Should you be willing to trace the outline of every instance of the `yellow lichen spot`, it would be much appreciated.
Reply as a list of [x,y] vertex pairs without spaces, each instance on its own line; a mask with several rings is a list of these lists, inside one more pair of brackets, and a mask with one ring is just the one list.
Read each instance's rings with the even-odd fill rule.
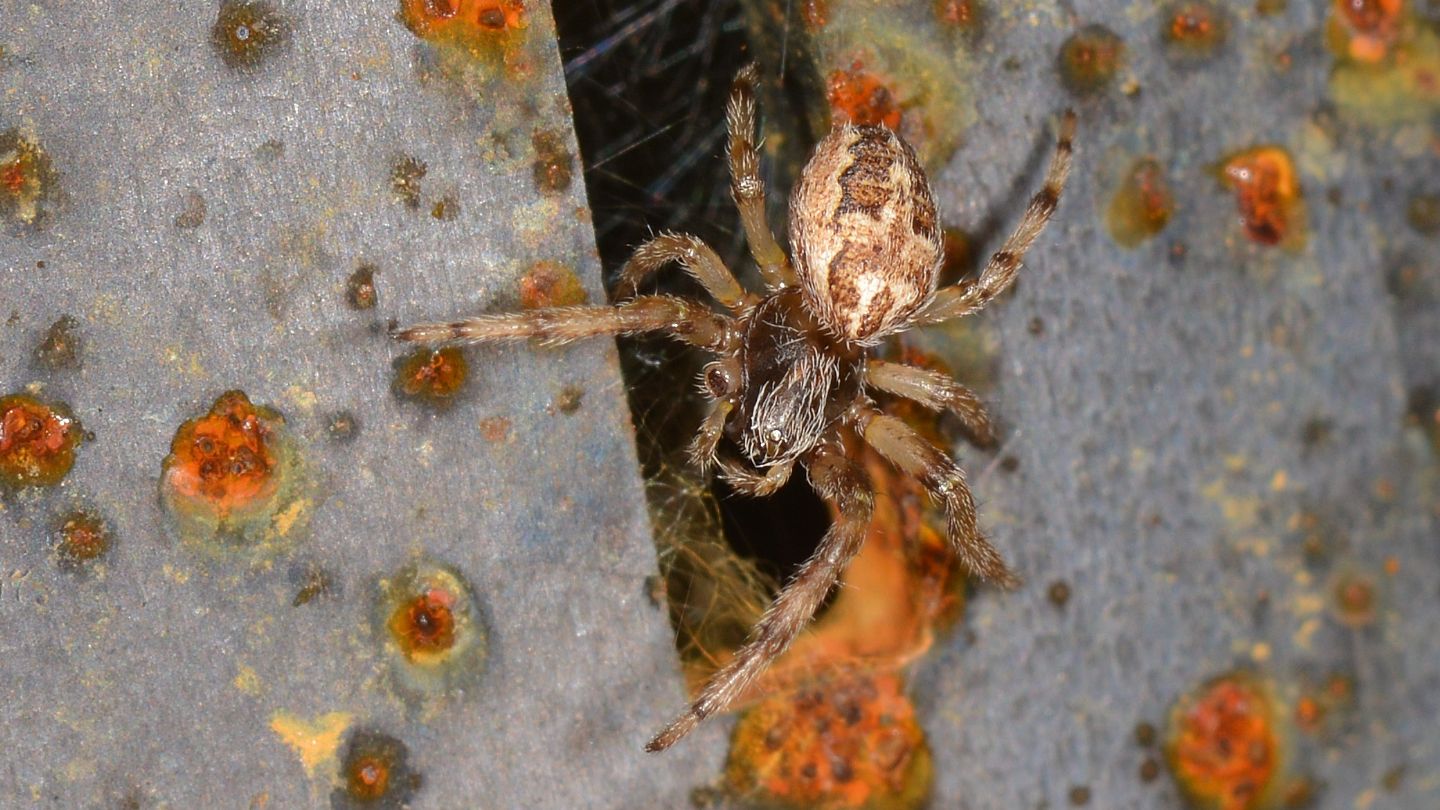
[[261,692],[262,684],[258,675],[253,668],[242,664],[232,682],[233,686],[239,691],[247,695],[256,696]]
[[333,712],[322,715],[310,721],[280,709],[272,714],[269,725],[273,732],[294,751],[308,774],[313,776],[318,766],[335,758],[343,736],[351,724],[354,715],[346,712]]
[[272,521],[272,539],[286,538],[305,514],[310,505],[310,501],[307,497],[296,501],[282,511],[276,514]]
[[1288,482],[1288,476],[1285,470],[1278,470],[1272,477],[1270,486],[1272,490],[1278,492],[1283,491],[1287,488]]

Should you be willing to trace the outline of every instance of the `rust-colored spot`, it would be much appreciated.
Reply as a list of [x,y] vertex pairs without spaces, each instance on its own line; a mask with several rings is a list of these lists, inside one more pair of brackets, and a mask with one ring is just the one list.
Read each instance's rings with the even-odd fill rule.
[[1126,49],[1123,39],[1108,27],[1098,24],[1092,24],[1080,29],[1064,41],[1058,55],[1058,68],[1062,84],[1073,93],[1084,96],[1095,94],[1107,88],[1114,80],[1126,62]]
[[1147,722],[1142,722],[1137,724],[1134,730],[1135,742],[1142,747],[1149,747],[1155,744],[1158,734],[1155,726]]
[[297,538],[297,529],[308,522],[309,500],[303,497],[304,479],[299,454],[285,430],[283,418],[277,411],[253,404],[245,393],[234,389],[221,395],[206,414],[183,422],[177,430],[162,466],[161,497],[178,522],[183,540],[205,544],[222,540],[214,549],[232,551],[241,545],[261,554],[275,551]]
[[502,442],[509,436],[511,426],[510,420],[503,417],[492,417],[481,420],[480,424],[481,436],[490,442]]
[[439,221],[454,221],[460,214],[460,204],[457,196],[451,192],[435,202],[431,209],[431,217]]
[[0,216],[25,225],[33,225],[44,216],[46,200],[54,194],[55,174],[47,153],[34,141],[20,134],[17,128],[0,133]]
[[520,279],[520,305],[526,309],[534,309],[583,304],[588,301],[588,295],[575,271],[560,263],[542,260],[534,263]]
[[461,348],[449,346],[437,349],[423,348],[397,359],[395,368],[394,389],[399,396],[433,405],[438,405],[450,402],[460,391],[468,376],[468,363]]
[[1440,194],[1429,194],[1417,193],[1411,196],[1407,206],[1407,220],[1411,227],[1421,234],[1427,236],[1434,236],[1440,233]]
[[372,622],[383,652],[389,660],[395,686],[407,695],[418,698],[440,697],[457,690],[468,694],[481,673],[488,648],[487,633],[475,595],[467,582],[454,569],[423,560],[407,566],[393,577],[381,580]]
[[75,510],[61,517],[56,537],[55,550],[60,567],[77,570],[102,558],[110,549],[112,542],[111,529],[99,515],[87,510]]
[[1127,169],[1113,195],[1106,211],[1107,229],[1116,243],[1124,247],[1135,247],[1159,233],[1168,223],[1174,211],[1174,197],[1162,166],[1155,159],[1146,157],[1137,160]]
[[1327,28],[1327,38],[1333,50],[1355,62],[1373,64],[1387,59],[1400,38],[1404,22],[1405,0],[1333,0],[1332,12]]
[[455,620],[451,608],[456,598],[454,594],[437,586],[417,595],[396,609],[389,622],[390,632],[404,654],[413,662],[428,655],[443,654],[453,646],[455,639]]
[[1306,238],[1305,217],[1302,194],[1293,160],[1283,148],[1266,145],[1242,151],[1227,157],[1221,165],[1221,181],[1235,193],[1241,224],[1251,241],[1267,246],[1280,245],[1295,250],[1303,246]]
[[1071,596],[1071,589],[1068,583],[1063,580],[1057,580],[1051,584],[1047,590],[1047,597],[1051,603],[1057,607],[1064,607],[1068,602]]
[[481,38],[489,38],[524,29],[529,25],[524,0],[401,0],[400,16],[404,23],[415,35],[428,40],[472,41]]
[[332,412],[327,418],[326,425],[327,435],[333,440],[340,442],[350,441],[358,435],[360,428],[360,422],[353,412],[346,410]]
[[1376,583],[1372,577],[1356,571],[1342,571],[1334,580],[1331,588],[1333,612],[1338,620],[1351,627],[1362,627],[1373,623],[1376,617],[1378,599]]
[[827,94],[833,117],[838,121],[846,121],[859,125],[874,125],[881,124],[895,131],[900,127],[902,114],[894,94],[884,81],[866,70],[861,61],[855,60],[849,69],[835,70],[830,74],[827,84]]
[[288,34],[288,22],[269,2],[261,0],[247,1],[228,0],[221,4],[217,18],[211,30],[212,42],[225,64],[233,68],[248,69],[259,65],[282,45]]
[[290,582],[297,587],[295,595],[292,600],[292,607],[298,607],[308,604],[317,598],[334,592],[336,587],[333,575],[328,570],[314,563],[293,566],[289,575]]
[[277,461],[270,447],[270,424],[242,391],[229,391],[220,397],[207,415],[183,424],[173,439],[165,475],[167,486],[181,498],[206,501],[218,512],[225,513],[249,507],[273,495],[277,485],[274,474]]
[[828,22],[830,13],[829,0],[803,0],[801,7],[802,18],[807,29],[814,32],[824,28]]
[[375,275],[378,269],[375,265],[368,263],[362,263],[349,277],[346,284],[346,300],[349,306],[356,310],[367,310],[372,309],[378,304],[378,293],[375,283]]
[[24,393],[0,397],[0,484],[12,487],[53,486],[61,482],[73,466],[76,449],[84,437],[82,428],[65,405],[58,403],[45,403]]
[[942,25],[973,37],[978,36],[982,31],[984,20],[984,10],[980,0],[935,0],[934,5],[936,17]]
[[409,766],[407,747],[394,737],[370,729],[360,728],[351,732],[346,741],[341,759],[341,783],[332,794],[331,806],[345,810],[352,808],[397,808],[406,807],[422,784],[421,775]]
[[34,359],[37,366],[53,371],[76,368],[79,364],[82,345],[79,322],[71,315],[63,315],[51,324],[34,353]]
[[566,148],[564,138],[557,132],[542,130],[532,133],[532,144],[536,156],[532,166],[533,181],[542,192],[558,193],[568,189],[573,179],[574,156]]
[[1224,9],[1207,0],[1195,0],[1191,2],[1181,2],[1169,6],[1162,17],[1162,37],[1169,47],[1172,55],[1184,58],[1203,58],[1214,54],[1224,42],[1228,34],[1229,22]]
[[422,161],[410,155],[399,155],[392,161],[390,175],[391,189],[397,200],[412,209],[419,209],[421,195],[421,181],[427,173],[427,165]]
[[1296,703],[1295,712],[1296,727],[1308,733],[1313,733],[1320,729],[1326,716],[1326,708],[1324,703],[1315,696],[1306,694],[1302,696]]
[[1170,714],[1166,745],[1166,758],[1181,790],[1198,805],[1217,810],[1244,810],[1260,807],[1275,789],[1281,767],[1280,734],[1272,699],[1262,685],[1250,676],[1233,674],[1216,678],[1178,700]]
[[898,675],[845,672],[798,694],[779,694],[760,703],[742,717],[734,730],[725,778],[733,793],[770,806],[848,808],[877,807],[911,808],[921,806],[931,777],[931,759],[924,735]]

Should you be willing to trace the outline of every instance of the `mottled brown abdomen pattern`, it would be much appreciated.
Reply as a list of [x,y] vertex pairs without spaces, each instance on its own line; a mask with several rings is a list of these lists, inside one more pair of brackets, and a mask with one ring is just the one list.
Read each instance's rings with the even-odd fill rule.
[[791,198],[790,239],[794,262],[807,304],[825,329],[838,338],[863,344],[873,343],[902,328],[934,291],[943,251],[934,198],[923,171],[910,148],[885,126],[837,126],[818,146]]

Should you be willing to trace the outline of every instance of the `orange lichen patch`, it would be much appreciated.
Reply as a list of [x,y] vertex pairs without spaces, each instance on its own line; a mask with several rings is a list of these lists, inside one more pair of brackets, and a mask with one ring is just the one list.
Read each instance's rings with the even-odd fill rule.
[[218,399],[207,415],[184,423],[174,437],[164,475],[166,487],[179,498],[206,502],[211,509],[222,515],[249,508],[273,495],[279,485],[274,474],[278,462],[271,448],[271,425],[265,414],[254,406],[242,391],[228,391]]
[[337,808],[406,807],[422,783],[421,775],[410,768],[407,747],[394,737],[368,729],[357,729],[348,737],[340,766],[340,783],[332,794],[331,805]]
[[1333,613],[1338,620],[1351,627],[1364,627],[1374,622],[1377,614],[1377,604],[1379,600],[1376,583],[1372,577],[1356,571],[1344,571],[1335,577],[1331,587]]
[[23,136],[14,128],[0,134],[0,216],[27,225],[33,225],[44,214],[43,203],[53,190],[55,176],[48,155],[36,142]]
[[1343,57],[1358,63],[1375,64],[1385,60],[1400,40],[1407,21],[1405,0],[1334,0],[1327,28],[1327,39],[1332,49]]
[[544,260],[535,262],[520,280],[520,303],[523,308],[532,309],[583,304],[588,301],[588,295],[579,278],[571,269],[560,263]]
[[470,41],[496,38],[528,27],[528,17],[523,0],[402,0],[400,14],[402,21],[415,35],[428,40],[444,39]]
[[1159,233],[1170,220],[1175,208],[1174,198],[1163,168],[1154,158],[1138,159],[1127,169],[1115,191],[1107,208],[1105,221],[1112,238],[1122,247],[1135,247]]
[[443,588],[435,587],[429,589],[398,606],[392,615],[389,624],[389,630],[403,654],[411,661],[423,660],[430,656],[443,655],[455,644],[455,619],[451,608],[456,599],[456,595]]
[[963,609],[962,577],[943,537],[928,521],[924,510],[928,502],[917,484],[895,472],[889,465],[867,452],[863,460],[876,490],[875,513],[863,549],[843,575],[844,585],[825,614],[759,681],[759,692],[788,688],[842,663],[874,670],[898,669],[919,658],[932,646],[936,630],[951,623]]
[[774,696],[747,712],[734,729],[726,771],[726,783],[731,793],[771,806],[845,808],[909,808],[921,806],[928,792],[932,774],[930,752],[900,677],[893,674],[867,675],[847,670],[795,695]]
[[1271,697],[1261,684],[1244,674],[1230,674],[1210,681],[1191,694],[1183,696],[1171,710],[1165,754],[1178,786],[1197,806],[1219,810],[1246,810],[1263,806],[1273,798],[1282,768],[1281,738]]
[[1223,9],[1207,0],[1197,0],[1193,2],[1181,2],[1168,7],[1162,18],[1162,37],[1170,48],[1173,56],[1200,58],[1211,55],[1224,43],[1229,27],[1228,20]]
[[474,592],[460,574],[451,568],[426,561],[419,561],[408,566],[392,577],[380,581],[372,624],[383,654],[389,661],[394,684],[408,696],[418,698],[440,697],[454,691],[463,691],[480,676],[488,647],[488,636]]
[[1079,30],[1066,39],[1059,52],[1057,64],[1062,84],[1073,93],[1084,96],[1098,93],[1110,85],[1126,63],[1126,49],[1123,39],[1108,27],[1098,24],[1091,24]]
[[893,130],[899,130],[902,114],[895,97],[885,82],[873,74],[866,71],[862,63],[856,59],[848,69],[835,70],[828,76],[827,95],[834,119],[860,125],[871,125],[882,124]]
[[62,403],[47,404],[24,393],[0,397],[0,485],[13,487],[54,486],[62,481],[74,464],[76,450],[83,438],[83,429]]
[[111,532],[105,521],[93,512],[77,510],[67,514],[60,519],[55,546],[55,552],[62,567],[77,569],[100,559],[109,551],[111,544]]
[[432,405],[439,405],[451,401],[458,394],[468,377],[469,367],[462,350],[457,347],[450,346],[437,349],[421,348],[396,360],[393,387],[396,393],[404,398],[420,401]]
[[298,528],[308,520],[309,501],[303,497],[304,479],[299,454],[285,430],[283,418],[274,410],[253,404],[245,393],[234,389],[221,395],[206,414],[182,423],[173,438],[169,455],[162,461],[161,498],[177,520],[183,539],[204,544],[223,539],[216,549],[233,550],[237,543],[255,552],[270,553],[295,540]]
[[1235,192],[1241,222],[1248,237],[1253,241],[1266,246],[1281,245],[1293,250],[1303,247],[1306,238],[1303,199],[1294,162],[1283,148],[1266,145],[1238,152],[1226,158],[1220,168],[1222,182]]

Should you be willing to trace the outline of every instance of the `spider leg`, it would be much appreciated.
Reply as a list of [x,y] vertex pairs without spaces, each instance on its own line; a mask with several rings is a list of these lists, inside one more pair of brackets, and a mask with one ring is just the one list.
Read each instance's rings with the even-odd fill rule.
[[1024,256],[1039,236],[1055,211],[1070,170],[1073,138],[1076,127],[1076,115],[1068,109],[1063,116],[1055,149],[1043,186],[1032,198],[1021,220],[999,250],[993,254],[977,280],[957,284],[938,291],[932,300],[915,318],[914,325],[934,323],[962,316],[979,310],[1013,283],[1021,267]]
[[774,287],[793,285],[796,278],[784,252],[777,242],[767,222],[765,200],[765,184],[760,172],[759,157],[755,140],[757,129],[755,90],[758,74],[756,66],[752,63],[741,70],[733,83],[727,109],[728,144],[732,197],[741,216],[751,254],[756,262],[767,285]]
[[657,332],[664,332],[685,342],[712,351],[722,351],[735,339],[732,320],[695,302],[672,296],[642,296],[611,306],[583,306],[548,308],[521,312],[481,315],[454,322],[417,325],[396,333],[398,340],[426,343],[472,343],[537,338],[549,344],[561,344],[592,336]]
[[668,262],[676,261],[705,288],[707,292],[725,307],[734,310],[754,301],[754,296],[743,289],[715,251],[697,236],[666,232],[639,246],[621,269],[617,283],[618,293],[627,298],[636,295],[639,285]]
[[777,464],[768,468],[763,475],[746,469],[741,465],[725,459],[716,459],[722,477],[730,486],[740,493],[755,497],[765,497],[775,493],[789,480],[794,465],[793,461]]
[[708,471],[709,467],[717,461],[717,448],[723,433],[725,423],[734,407],[729,401],[720,400],[713,403],[689,449],[689,455],[692,465],[701,473]]
[[749,641],[711,678],[691,707],[647,744],[646,750],[653,752],[666,749],[694,729],[701,720],[733,705],[768,665],[787,649],[811,618],[864,542],[874,505],[874,494],[863,470],[844,456],[837,442],[820,445],[807,462],[811,484],[822,498],[835,506],[839,515],[812,555],[785,586],[757,624]]
[[993,447],[996,441],[991,421],[978,396],[971,390],[942,373],[903,364],[870,359],[866,365],[864,382],[872,388],[913,401],[929,409],[937,411],[949,410],[958,417],[972,440],[980,447]]
[[867,443],[896,467],[916,478],[942,506],[947,516],[947,537],[959,560],[972,572],[1005,588],[1017,587],[1020,581],[1006,565],[1001,556],[979,530],[974,501],[963,472],[948,455],[927,441],[901,420],[868,406],[861,409],[855,419],[856,429]]

